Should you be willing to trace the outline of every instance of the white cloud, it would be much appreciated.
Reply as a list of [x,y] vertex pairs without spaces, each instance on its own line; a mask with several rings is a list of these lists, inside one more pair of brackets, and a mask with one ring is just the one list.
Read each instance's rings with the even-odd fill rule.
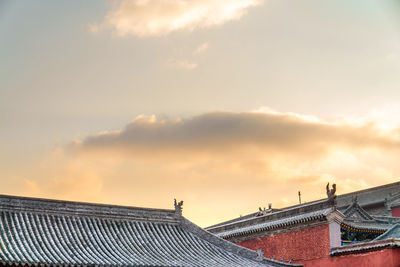
[[202,44],[197,47],[193,52],[194,55],[196,55],[204,53],[209,47],[209,44],[210,43],[206,42]]
[[256,6],[261,4],[263,0],[131,0],[133,1],[124,0],[117,3],[112,10],[108,12],[100,28],[108,27],[112,29],[117,36],[121,36],[133,35],[142,37],[167,35],[172,32],[180,30],[187,30],[191,31],[200,28],[207,28],[221,25],[229,21],[240,19],[246,13],[248,8]]
[[199,65],[195,62],[193,62],[185,60],[173,59],[169,59],[167,63],[169,67],[179,69],[190,70],[194,69]]
[[[99,132],[72,144],[66,149],[60,149],[46,156],[39,162],[11,177],[15,187],[1,188],[7,193],[90,201],[113,203],[139,206],[171,208],[173,197],[185,199],[185,216],[205,226],[226,218],[237,216],[239,212],[250,213],[265,203],[272,202],[275,207],[297,203],[297,190],[302,191],[302,200],[308,201],[325,197],[325,186],[327,182],[337,182],[339,194],[399,180],[400,170],[398,162],[400,146],[399,128],[383,132],[372,124],[355,125],[345,122],[330,122],[311,116],[263,108],[255,112],[214,112],[173,120],[141,115],[137,117],[120,130]],[[235,209],[226,209],[225,206],[235,206]]]

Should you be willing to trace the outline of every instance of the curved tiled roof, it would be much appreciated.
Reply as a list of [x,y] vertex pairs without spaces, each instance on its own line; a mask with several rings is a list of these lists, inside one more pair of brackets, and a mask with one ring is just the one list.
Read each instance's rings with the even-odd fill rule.
[[346,194],[338,195],[337,198],[337,204],[340,210],[342,211],[352,204],[354,196],[357,196],[359,204],[363,207],[367,206],[381,203],[382,204],[384,203],[386,198],[390,198],[394,194],[398,193],[400,189],[400,182],[396,182],[394,183],[388,184],[380,186],[352,192]]
[[3,196],[0,195],[0,263],[6,264],[61,266],[177,266],[290,266],[289,264],[281,263],[264,259],[256,260],[257,253],[216,237],[194,225],[172,210],[160,210],[60,201]]
[[400,223],[398,223],[394,225],[383,234],[374,239],[376,240],[381,240],[393,238],[398,239],[400,239]]
[[392,224],[384,223],[377,221],[356,221],[344,220],[342,224],[342,226],[345,226],[356,229],[363,230],[381,231],[383,232],[389,229],[393,226]]
[[366,242],[361,242],[334,248],[331,249],[330,256],[337,256],[349,254],[364,253],[369,251],[382,250],[380,249],[391,248],[399,248],[400,246],[400,239],[385,239],[383,240],[374,240]]
[[353,202],[343,213],[346,217],[357,216],[358,216],[365,220],[373,220],[373,217],[366,212],[358,203],[357,201],[353,201]]
[[269,221],[262,223],[234,229],[222,232],[216,233],[217,236],[224,238],[254,233],[262,231],[266,231],[271,229],[284,227],[290,225],[307,222],[308,221],[316,220],[323,217],[332,212],[332,208],[326,208],[326,209],[314,211],[290,217],[282,218],[277,220]]

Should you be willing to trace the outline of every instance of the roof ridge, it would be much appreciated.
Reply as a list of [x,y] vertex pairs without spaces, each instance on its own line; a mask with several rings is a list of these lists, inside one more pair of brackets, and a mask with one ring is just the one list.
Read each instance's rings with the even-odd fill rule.
[[176,213],[175,210],[147,208],[127,206],[95,203],[62,200],[39,198],[15,196],[4,195],[0,195],[0,210],[4,211],[15,212],[41,213],[83,217],[93,217],[116,219],[122,219],[146,221],[158,221],[175,223],[179,222],[180,218]]
[[241,227],[246,226],[241,224],[249,223],[252,225],[259,224],[268,221],[268,220],[273,221],[302,214],[326,209],[335,207],[334,203],[329,199],[325,199],[322,201],[317,202],[310,205],[292,207],[285,209],[269,214],[261,216],[249,218],[242,220],[216,226],[205,227],[206,230],[214,230],[222,228],[230,227],[234,225]]
[[320,199],[308,202],[304,202],[304,203],[277,209],[274,211],[261,216],[257,216],[255,215],[259,213],[258,212],[250,213],[246,215],[215,224],[207,227],[204,229],[211,229],[232,224],[238,223],[254,219],[272,215],[285,212],[289,212],[293,210],[304,208],[308,208],[323,203],[330,203],[328,198],[322,198],[324,199]]
[[363,219],[368,220],[373,220],[373,217],[359,205],[359,204],[356,198],[353,202],[343,213],[346,217],[350,217],[352,215],[357,212],[360,214]]
[[[184,229],[203,239],[212,244],[232,253],[236,254],[251,260],[256,261],[257,256],[258,256],[257,252],[242,246],[236,245],[236,244],[219,237],[216,235],[196,225],[187,219],[183,218],[180,225]],[[301,265],[291,264],[271,259],[265,258],[260,262],[269,264],[273,266],[303,266]]]
[[400,182],[393,182],[395,183],[386,184],[374,187],[372,187],[360,190],[347,193],[338,195],[336,196],[339,198],[355,194],[363,193],[365,192],[378,190],[383,188],[387,188],[392,186],[396,186],[396,185],[400,186]]

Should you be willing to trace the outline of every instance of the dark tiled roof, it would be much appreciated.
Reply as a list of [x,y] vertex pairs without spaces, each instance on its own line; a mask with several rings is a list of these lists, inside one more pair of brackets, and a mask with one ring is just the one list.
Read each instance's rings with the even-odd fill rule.
[[376,240],[380,240],[389,239],[393,238],[400,239],[400,223],[398,223],[394,225],[388,230],[383,234],[374,239]]
[[240,235],[258,232],[265,231],[276,228],[281,228],[287,226],[306,222],[320,219],[332,212],[332,208],[329,208],[321,210],[308,212],[302,214],[275,220],[268,221],[261,223],[225,231],[224,232],[216,233],[216,235],[223,238],[227,238]]
[[335,213],[340,217],[344,216],[334,208],[334,204],[332,201],[325,199],[324,200],[298,205],[276,212],[262,216],[246,218],[221,225],[212,226],[205,229],[223,238],[228,239],[232,237],[241,236],[266,231],[273,231],[281,229],[288,229],[292,227],[296,227],[302,224],[308,225],[312,222],[326,221],[328,214]]
[[0,195],[0,263],[6,264],[61,266],[166,266],[292,266],[289,264],[264,259],[257,261],[257,253],[219,238],[203,230],[185,219],[173,210],[149,209],[40,199],[4,196]]
[[342,213],[346,216],[342,224],[342,226],[360,230],[383,232],[391,228],[398,218],[391,217],[377,216],[372,216],[360,206],[356,197],[352,204]]
[[385,198],[389,198],[400,191],[400,182],[395,182],[397,183],[393,183],[367,189],[340,195],[337,196],[337,204],[339,209],[347,207],[352,204],[352,199],[356,196],[360,205],[364,207],[364,206],[373,205],[379,203],[384,203]]
[[365,220],[359,221],[354,221],[345,219],[342,224],[349,227],[361,230],[381,231],[381,234],[389,229],[394,225],[385,222],[374,220],[369,221]]
[[355,201],[342,213],[347,217],[359,217],[365,220],[373,220],[373,217],[366,212],[358,203],[359,202]]
[[[400,198],[400,182],[394,183],[353,192],[345,194],[339,195],[336,197],[336,201],[337,207],[341,212],[345,212],[352,205],[354,197],[357,197],[359,206],[363,207],[376,204],[381,204],[383,207],[386,197],[390,200],[398,195]],[[249,220],[257,216],[258,212],[257,212],[246,215],[223,222],[208,227],[205,229],[210,229],[227,225],[234,223],[238,223],[242,221]],[[318,203],[326,201],[328,199],[322,199],[318,200],[283,208],[272,212],[273,213],[278,213],[282,211],[305,207],[314,205]]]
[[366,253],[364,252],[379,250],[387,248],[399,248],[400,246],[400,239],[386,239],[384,240],[374,240],[367,242],[362,242],[339,247],[331,249],[330,255],[333,256],[338,256],[347,254]]

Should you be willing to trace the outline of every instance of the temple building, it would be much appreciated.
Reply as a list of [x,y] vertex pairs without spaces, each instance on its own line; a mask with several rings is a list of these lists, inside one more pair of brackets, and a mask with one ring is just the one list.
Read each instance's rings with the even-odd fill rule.
[[400,217],[400,182],[394,183],[353,192],[337,196],[337,206],[340,211],[343,212],[353,203],[353,199],[356,198],[360,206],[369,214],[375,216],[387,216]]
[[202,266],[206,267],[215,266],[245,266],[252,267],[275,266],[302,266],[265,258],[260,250],[256,252],[217,237],[193,224],[182,216],[182,202],[175,202],[175,210],[141,208],[43,199],[0,195],[0,266]]
[[220,237],[252,250],[263,249],[265,257],[276,259],[290,259],[295,263],[300,263],[306,266],[400,266],[400,237],[398,233],[400,218],[396,217],[400,199],[400,182],[383,186],[336,196],[336,185],[331,189],[327,185],[327,194],[328,198],[280,209],[272,209],[271,205],[266,209],[260,209],[254,213],[205,228]]

